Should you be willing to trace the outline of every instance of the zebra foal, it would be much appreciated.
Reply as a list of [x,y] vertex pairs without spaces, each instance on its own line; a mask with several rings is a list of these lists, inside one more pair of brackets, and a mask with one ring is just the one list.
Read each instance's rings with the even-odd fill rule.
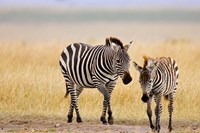
[[156,58],[152,58],[144,56],[144,66],[142,67],[137,64],[137,63],[133,62],[134,66],[139,72],[140,73],[139,80],[142,89],[143,95],[141,99],[143,102],[147,103],[147,114],[149,118],[150,126],[154,130],[154,126],[152,122],[152,115],[151,104],[152,98],[153,96],[156,103],[155,113],[156,117],[155,131],[156,129],[158,133],[159,131],[160,133],[160,118],[162,111],[162,107],[161,100],[162,96],[166,96],[164,97],[169,100],[168,110],[169,114],[169,123],[168,128],[171,133],[172,127],[172,116],[173,108],[174,96],[177,89],[179,72],[178,74],[178,67],[174,59],[170,58],[171,57],[165,58],[167,57]]
[[110,104],[110,99],[112,91],[115,87],[117,78],[120,77],[122,78],[124,84],[130,83],[132,79],[129,72],[130,58],[127,52],[130,45],[123,46],[122,42],[116,38],[111,37],[106,39],[105,45],[89,46],[91,45],[80,43],[74,43],[65,48],[61,54],[59,62],[60,63],[61,71],[65,79],[66,85],[66,97],[70,92],[71,98],[71,103],[69,108],[68,117],[68,122],[72,122],[73,113],[74,107],[75,109],[78,123],[82,122],[79,111],[78,106],[78,97],[82,91],[84,87],[91,88],[96,88],[104,95],[103,108],[102,115],[100,119],[103,123],[103,124],[107,124],[106,117],[106,113],[108,109],[108,123],[113,124],[112,110]]

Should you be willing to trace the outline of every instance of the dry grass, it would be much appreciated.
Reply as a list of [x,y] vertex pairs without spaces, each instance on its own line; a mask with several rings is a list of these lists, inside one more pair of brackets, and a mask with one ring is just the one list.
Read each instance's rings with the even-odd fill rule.
[[[65,88],[64,80],[59,68],[58,61],[61,52],[64,47],[63,44],[52,43],[52,44],[47,43],[42,45],[30,44],[25,44],[22,42],[17,43],[1,43],[0,46],[0,118],[5,116],[53,116],[66,118],[69,104],[70,97],[64,100]],[[171,56],[176,60],[179,66],[180,81],[176,97],[174,115],[174,121],[183,125],[188,123],[199,122],[200,118],[199,108],[200,110],[200,81],[199,83],[200,75],[200,45],[194,44],[180,40],[168,41],[161,44],[154,44],[152,45],[136,43],[132,46],[129,52],[132,59],[142,65],[142,55],[157,56]],[[128,85],[123,85],[120,78],[117,85],[112,94],[112,102],[111,102],[115,119],[117,123],[134,124],[140,124],[147,123],[146,108],[146,104],[143,104],[141,100],[141,93],[140,86],[138,82],[138,73],[131,64],[131,72],[134,80]],[[83,120],[99,120],[101,113],[103,96],[95,89],[85,89],[79,99],[79,106],[81,115]],[[163,122],[167,124],[168,117],[167,106],[167,102],[164,100],[164,109],[162,117]]]

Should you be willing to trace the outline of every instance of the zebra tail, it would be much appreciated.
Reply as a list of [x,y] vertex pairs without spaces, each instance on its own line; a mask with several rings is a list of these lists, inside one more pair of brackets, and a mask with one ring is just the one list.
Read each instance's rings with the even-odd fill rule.
[[65,98],[67,98],[69,93],[68,89],[67,91],[66,89],[66,93],[64,97]]

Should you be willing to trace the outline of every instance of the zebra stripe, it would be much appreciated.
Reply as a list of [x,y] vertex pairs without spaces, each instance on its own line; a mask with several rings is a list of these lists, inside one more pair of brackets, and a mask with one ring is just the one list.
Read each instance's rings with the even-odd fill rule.
[[152,115],[151,106],[151,101],[153,96],[156,103],[155,113],[156,117],[156,126],[155,128],[159,133],[160,129],[160,117],[162,112],[162,108],[161,99],[162,95],[166,97],[165,98],[169,100],[168,110],[169,112],[169,124],[168,128],[170,132],[172,129],[172,116],[173,108],[174,96],[176,92],[178,84],[178,76],[179,78],[178,66],[175,61],[175,60],[169,57],[154,58],[146,57],[144,55],[144,66],[142,67],[133,62],[136,69],[137,70],[138,70],[140,74],[140,78],[139,78],[143,93],[142,100],[143,102],[147,102],[147,114],[149,118],[150,126],[154,130],[154,126],[151,119]]
[[116,84],[116,81],[119,75],[125,84],[130,83],[132,79],[129,73],[129,66],[130,58],[127,52],[129,45],[124,46],[119,39],[110,37],[110,38],[106,39],[106,45],[100,45],[93,47],[89,45],[81,43],[74,43],[65,48],[61,54],[59,62],[60,62],[60,67],[66,82],[66,97],[70,92],[71,98],[71,102],[68,114],[68,122],[72,122],[73,113],[73,109],[75,108],[77,117],[77,122],[82,122],[79,112],[78,106],[77,101],[78,103],[78,97],[84,88],[97,88],[104,96],[103,109],[102,113],[101,120],[105,125],[107,122],[105,118],[107,109],[108,111],[108,123],[113,124],[112,110],[110,104],[110,96]]

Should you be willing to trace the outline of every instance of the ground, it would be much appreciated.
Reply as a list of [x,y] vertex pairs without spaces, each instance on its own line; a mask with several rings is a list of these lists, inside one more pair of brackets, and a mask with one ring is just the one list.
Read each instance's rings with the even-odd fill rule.
[[[25,117],[21,118],[13,117],[15,118],[9,117],[0,120],[0,132],[68,132],[72,133],[73,132],[83,132],[88,133],[92,132],[99,133],[110,132],[127,133],[131,132],[132,133],[147,133],[151,132],[151,130],[148,125],[134,125],[120,124],[116,123],[113,125],[105,125],[101,124],[101,122],[96,120],[94,121],[88,121],[90,120],[84,121],[85,122],[79,124],[75,122],[75,120],[71,123],[67,123],[65,119],[61,118],[46,118],[42,117],[42,118],[37,117],[33,118]],[[196,133],[200,132],[200,123],[186,124],[181,123],[183,124],[175,124],[175,130],[172,132],[191,132]],[[167,127],[167,125],[163,125],[161,131],[163,133],[168,132]]]
[[[102,125],[100,121],[98,122],[84,122],[79,124],[75,122],[75,121],[71,123],[67,123],[67,122],[63,120],[47,119],[48,120],[37,118],[33,118],[35,119],[27,119],[19,120],[21,119],[7,120],[1,121],[0,125],[1,129],[0,131],[3,132],[87,132],[85,133],[92,132],[102,133],[105,132],[137,132],[144,133],[149,132],[151,131],[148,126],[138,125],[120,125],[116,124],[112,125]],[[166,130],[165,128],[162,130]]]

